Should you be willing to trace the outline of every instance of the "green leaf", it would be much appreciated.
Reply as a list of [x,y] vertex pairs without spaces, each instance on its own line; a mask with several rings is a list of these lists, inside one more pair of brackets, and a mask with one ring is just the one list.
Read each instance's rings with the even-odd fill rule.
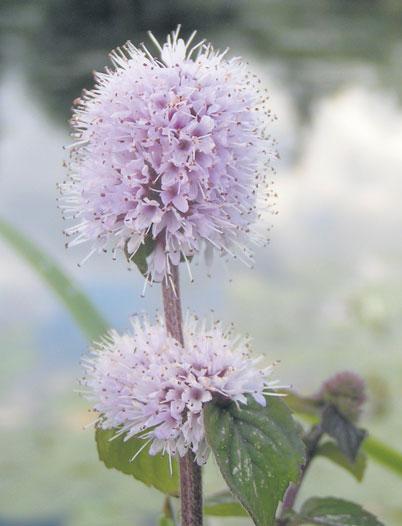
[[204,504],[204,514],[212,516],[226,516],[239,517],[248,516],[247,512],[229,491],[224,491],[219,493],[212,495],[206,498]]
[[159,526],[175,526],[175,524],[172,519],[165,516],[161,516],[159,520]]
[[331,442],[325,442],[316,449],[316,454],[325,457],[350,472],[359,482],[362,481],[366,467],[367,461],[367,457],[365,453],[361,451],[359,451],[354,462],[353,462],[339,449],[335,443]]
[[363,444],[363,448],[366,453],[372,458],[384,466],[393,471],[400,476],[402,476],[402,454],[381,441],[371,436],[366,438]]
[[362,442],[366,436],[366,431],[358,428],[340,413],[334,405],[328,405],[323,412],[321,423],[322,430],[325,432],[335,440],[340,450],[348,457],[350,461],[354,462],[356,458]]
[[97,338],[106,332],[108,327],[105,321],[89,300],[52,259],[35,245],[31,241],[12,226],[0,218],[0,236],[12,247],[15,252],[25,260],[31,267],[50,287],[62,301],[85,335],[91,340]]
[[[366,452],[368,456],[388,469],[392,471],[401,477],[402,477],[402,453],[386,444],[382,441],[370,435],[371,436],[366,437],[362,445],[362,450]],[[291,402],[287,405],[293,410],[305,421],[312,424],[319,424],[319,417],[314,415],[313,412],[301,410]]]
[[155,242],[152,237],[148,236],[140,246],[137,250],[134,255],[129,253],[127,248],[128,244],[126,242],[125,249],[125,253],[128,261],[135,263],[141,273],[146,276],[148,269],[147,261],[147,257],[153,252],[155,246]]
[[363,509],[360,505],[344,500],[330,497],[322,498],[315,497],[307,500],[303,505],[300,512],[292,522],[292,524],[315,524],[323,526],[383,526],[383,524],[373,515]]
[[321,413],[322,407],[321,402],[313,398],[303,397],[294,392],[290,391],[286,391],[286,397],[284,400],[286,404],[293,412],[309,416],[314,416],[319,417]]
[[166,494],[173,496],[179,496],[179,478],[177,462],[172,458],[172,474],[170,470],[168,455],[163,455],[159,454],[152,457],[149,453],[149,444],[131,461],[136,454],[145,444],[144,439],[133,437],[125,442],[122,436],[112,439],[116,434],[118,430],[112,429],[108,430],[96,429],[95,436],[99,458],[105,464],[108,469],[112,468],[132,476],[147,485],[153,487]]
[[269,526],[273,524],[277,507],[290,483],[298,480],[301,466],[304,461],[304,445],[299,434],[299,427],[293,419],[289,410],[282,400],[272,397],[268,397],[266,408],[259,405],[249,395],[247,405],[238,406],[234,402],[224,406],[214,401],[207,404],[204,410],[204,417],[207,440],[214,454],[221,472],[231,491],[251,516],[256,526]]

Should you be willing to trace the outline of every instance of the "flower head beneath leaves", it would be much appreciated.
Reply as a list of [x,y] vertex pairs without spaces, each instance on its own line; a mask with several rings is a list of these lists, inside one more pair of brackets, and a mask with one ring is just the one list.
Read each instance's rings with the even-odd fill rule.
[[132,259],[143,244],[147,244],[148,262],[147,279],[160,281],[169,274],[171,265],[176,265],[182,260],[188,262],[196,254],[205,249],[208,260],[214,251],[250,262],[252,258],[249,243],[265,244],[267,236],[254,228],[260,214],[272,205],[272,192],[269,180],[269,164],[273,155],[272,142],[267,133],[269,112],[266,106],[267,97],[256,78],[238,58],[228,60],[204,41],[192,46],[192,37],[186,42],[179,38],[177,30],[162,47],[154,40],[160,51],[160,58],[154,58],[144,46],[139,49],[130,43],[110,53],[114,68],[95,75],[95,87],[77,100],[72,121],[76,141],[71,148],[68,180],[61,185],[65,218],[76,220],[76,224],[66,230],[70,246],[86,242],[92,243],[90,254],[111,248],[114,254],[121,249]]
[[203,418],[203,406],[213,399],[247,405],[247,395],[251,395],[260,405],[265,406],[267,395],[277,395],[274,390],[280,387],[277,382],[268,379],[273,367],[257,368],[258,359],[251,359],[248,340],[233,336],[230,331],[225,331],[219,322],[208,328],[193,317],[188,317],[184,327],[185,348],[166,334],[166,329],[160,320],[153,326],[145,319],[133,319],[132,334],[120,335],[112,330],[105,340],[93,348],[91,356],[83,362],[86,374],[82,382],[88,397],[93,401],[93,407],[99,414],[98,425],[104,429],[115,428],[117,435],[123,434],[126,441],[138,433],[144,440],[144,446],[151,442],[150,455],[160,452],[182,456],[189,450],[193,451],[199,464],[205,463],[209,452],[205,437]]

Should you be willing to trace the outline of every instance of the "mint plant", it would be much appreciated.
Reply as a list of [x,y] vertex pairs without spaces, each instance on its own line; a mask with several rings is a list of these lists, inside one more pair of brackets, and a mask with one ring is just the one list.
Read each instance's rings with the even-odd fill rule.
[[[379,520],[356,504],[333,498],[311,498],[296,510],[298,493],[313,459],[321,453],[361,478],[363,469],[361,445],[367,433],[355,426],[364,398],[364,384],[353,375],[345,374],[325,383],[319,394],[309,399],[301,398],[271,378],[273,365],[262,367],[253,355],[248,341],[217,323],[209,323],[189,315],[183,323],[178,269],[185,266],[191,280],[191,260],[204,252],[207,262],[215,255],[237,258],[250,267],[253,263],[250,244],[265,245],[268,234],[261,229],[262,217],[273,208],[275,197],[268,175],[275,152],[269,129],[271,118],[265,91],[241,59],[228,59],[203,41],[193,45],[194,33],[187,42],[179,38],[179,27],[162,47],[151,35],[160,55],[156,58],[143,44],[139,49],[129,43],[111,53],[113,68],[95,74],[95,87],[77,100],[72,120],[75,142],[71,147],[69,179],[61,185],[63,214],[76,223],[66,230],[69,247],[88,241],[92,246],[85,260],[97,252],[121,253],[144,274],[145,285],[160,286],[165,318],[134,318],[131,332],[123,335],[112,330],[92,347],[90,356],[84,360],[83,389],[97,415],[95,432],[99,458],[109,468],[116,469],[164,493],[165,499],[160,525],[202,526],[203,515],[248,516],[258,526],[311,524],[379,526]],[[228,492],[203,498],[202,470],[211,452],[228,487]],[[315,422],[305,431],[292,415],[292,409],[306,413]],[[176,514],[175,498],[180,498],[180,515]]]

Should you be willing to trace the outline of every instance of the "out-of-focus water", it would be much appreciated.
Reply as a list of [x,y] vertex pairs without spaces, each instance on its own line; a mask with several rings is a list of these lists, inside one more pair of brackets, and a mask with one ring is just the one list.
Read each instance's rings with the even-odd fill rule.
[[[227,273],[216,263],[213,280],[206,277],[202,264],[195,270],[196,283],[190,286],[183,275],[185,305],[203,314],[213,307],[220,318],[234,321],[240,330],[254,335],[256,353],[266,353],[269,360],[281,359],[280,378],[307,393],[316,390],[323,379],[336,370],[350,368],[363,374],[369,384],[371,399],[363,424],[397,448],[402,430],[397,410],[401,394],[402,247],[399,241],[402,213],[399,203],[402,189],[402,118],[401,97],[402,3],[398,0],[277,0],[221,1],[39,0],[35,2],[3,0],[0,6],[1,49],[0,213],[55,257],[67,272],[80,284],[114,327],[127,328],[129,316],[139,310],[154,311],[159,305],[159,292],[156,286],[141,300],[142,278],[106,256],[93,259],[82,269],[75,267],[86,251],[65,251],[60,217],[56,207],[56,183],[64,177],[62,146],[69,142],[67,124],[71,102],[84,86],[91,87],[90,70],[104,67],[108,50],[126,40],[143,41],[148,28],[160,37],[181,22],[186,35],[196,28],[221,48],[230,45],[232,55],[244,54],[270,91],[272,108],[279,118],[273,129],[282,158],[277,167],[278,210],[270,248],[257,253],[256,268],[252,272],[234,263]],[[79,359],[88,345],[62,307],[32,272],[4,244],[0,242],[0,343],[1,347],[0,392],[0,524],[53,525],[153,525],[162,499],[127,477],[108,471],[97,462],[91,431],[83,432],[87,406],[74,391]],[[362,485],[320,459],[306,482],[305,495],[334,493],[361,502],[391,525],[397,526],[402,520],[397,477],[372,464]],[[211,489],[221,486],[212,465],[208,474]]]

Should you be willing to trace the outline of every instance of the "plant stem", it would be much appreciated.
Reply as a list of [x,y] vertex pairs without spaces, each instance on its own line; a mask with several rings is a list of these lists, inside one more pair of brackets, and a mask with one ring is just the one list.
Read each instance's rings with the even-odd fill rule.
[[[193,452],[189,451],[184,457],[180,458],[180,478],[181,516],[182,526],[202,526],[202,489],[201,468],[195,461]],[[166,326],[167,330],[180,344],[184,345],[182,325],[182,318],[178,267],[173,265],[170,280],[164,280],[162,283],[162,289],[165,319]]]
[[302,469],[300,479],[298,483],[289,487],[285,495],[283,503],[281,515],[277,523],[278,526],[286,526],[288,520],[286,516],[289,511],[293,509],[294,505],[302,483],[305,477],[307,471],[316,453],[318,444],[323,434],[320,424],[312,427],[305,437],[306,453],[306,461]]
[[163,506],[163,512],[165,517],[172,520],[174,523],[174,513],[171,501],[169,496],[167,495],[165,498]]

